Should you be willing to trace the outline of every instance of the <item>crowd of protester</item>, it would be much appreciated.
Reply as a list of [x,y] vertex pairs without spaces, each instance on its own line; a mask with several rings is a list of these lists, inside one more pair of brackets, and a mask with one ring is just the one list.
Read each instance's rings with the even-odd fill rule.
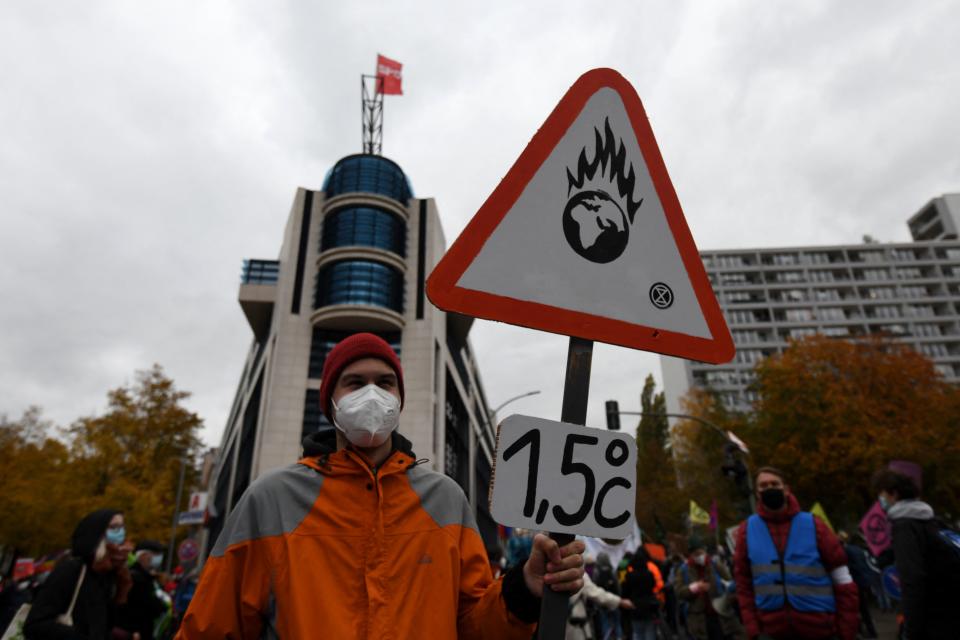
[[7,576],[0,584],[0,631],[6,630],[2,638],[22,638],[26,640],[106,638],[113,640],[165,640],[173,637],[179,620],[187,609],[197,581],[197,569],[185,571],[180,566],[169,574],[163,572],[165,550],[161,542],[145,539],[134,543],[127,535],[123,514],[113,509],[101,509],[90,513],[80,520],[71,536],[71,549],[56,552],[35,563],[19,577]]

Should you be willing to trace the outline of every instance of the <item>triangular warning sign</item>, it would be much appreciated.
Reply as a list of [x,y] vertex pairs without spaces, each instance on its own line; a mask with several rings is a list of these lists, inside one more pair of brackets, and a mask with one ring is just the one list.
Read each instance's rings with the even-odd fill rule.
[[439,309],[622,346],[715,363],[730,361],[734,354],[734,345],[699,256],[642,105],[634,88],[613,69],[594,69],[580,77],[558,104],[522,154],[435,268],[427,283],[427,295]]

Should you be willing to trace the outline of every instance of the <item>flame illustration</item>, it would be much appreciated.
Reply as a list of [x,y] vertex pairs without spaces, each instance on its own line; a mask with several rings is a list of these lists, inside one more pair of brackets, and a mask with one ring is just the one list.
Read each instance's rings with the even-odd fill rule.
[[593,181],[599,170],[600,178],[605,177],[611,184],[615,183],[621,198],[626,198],[626,212],[632,225],[636,210],[642,205],[643,197],[634,201],[634,190],[636,178],[633,166],[626,159],[626,151],[621,139],[617,140],[613,133],[607,117],[604,124],[604,135],[595,127],[595,154],[592,161],[588,161],[586,147],[581,151],[578,161],[576,178],[567,168],[568,186],[568,197],[574,188],[582,189],[587,181]]

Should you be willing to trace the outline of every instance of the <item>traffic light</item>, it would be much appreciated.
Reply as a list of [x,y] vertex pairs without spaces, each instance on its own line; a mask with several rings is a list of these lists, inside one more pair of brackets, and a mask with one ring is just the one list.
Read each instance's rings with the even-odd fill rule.
[[620,417],[618,401],[614,400],[605,401],[607,428],[612,431],[620,431]]
[[747,480],[748,471],[746,466],[738,454],[739,450],[736,445],[729,443],[724,446],[724,454],[725,460],[721,467],[722,473],[729,478],[733,479],[738,488],[747,496],[750,492]]

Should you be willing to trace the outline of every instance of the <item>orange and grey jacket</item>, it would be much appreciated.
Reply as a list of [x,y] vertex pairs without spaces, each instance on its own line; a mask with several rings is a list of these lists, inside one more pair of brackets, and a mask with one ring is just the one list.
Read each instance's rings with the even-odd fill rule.
[[494,582],[479,532],[465,494],[451,478],[418,466],[408,441],[394,433],[394,451],[378,469],[372,469],[365,457],[351,448],[336,451],[333,436],[305,441],[305,456],[298,463],[263,476],[250,486],[229,516],[205,566],[200,582],[178,633],[177,639],[212,638],[365,638],[390,639],[426,638],[430,640],[504,638],[530,639],[539,610],[539,600],[528,592],[519,567]]

